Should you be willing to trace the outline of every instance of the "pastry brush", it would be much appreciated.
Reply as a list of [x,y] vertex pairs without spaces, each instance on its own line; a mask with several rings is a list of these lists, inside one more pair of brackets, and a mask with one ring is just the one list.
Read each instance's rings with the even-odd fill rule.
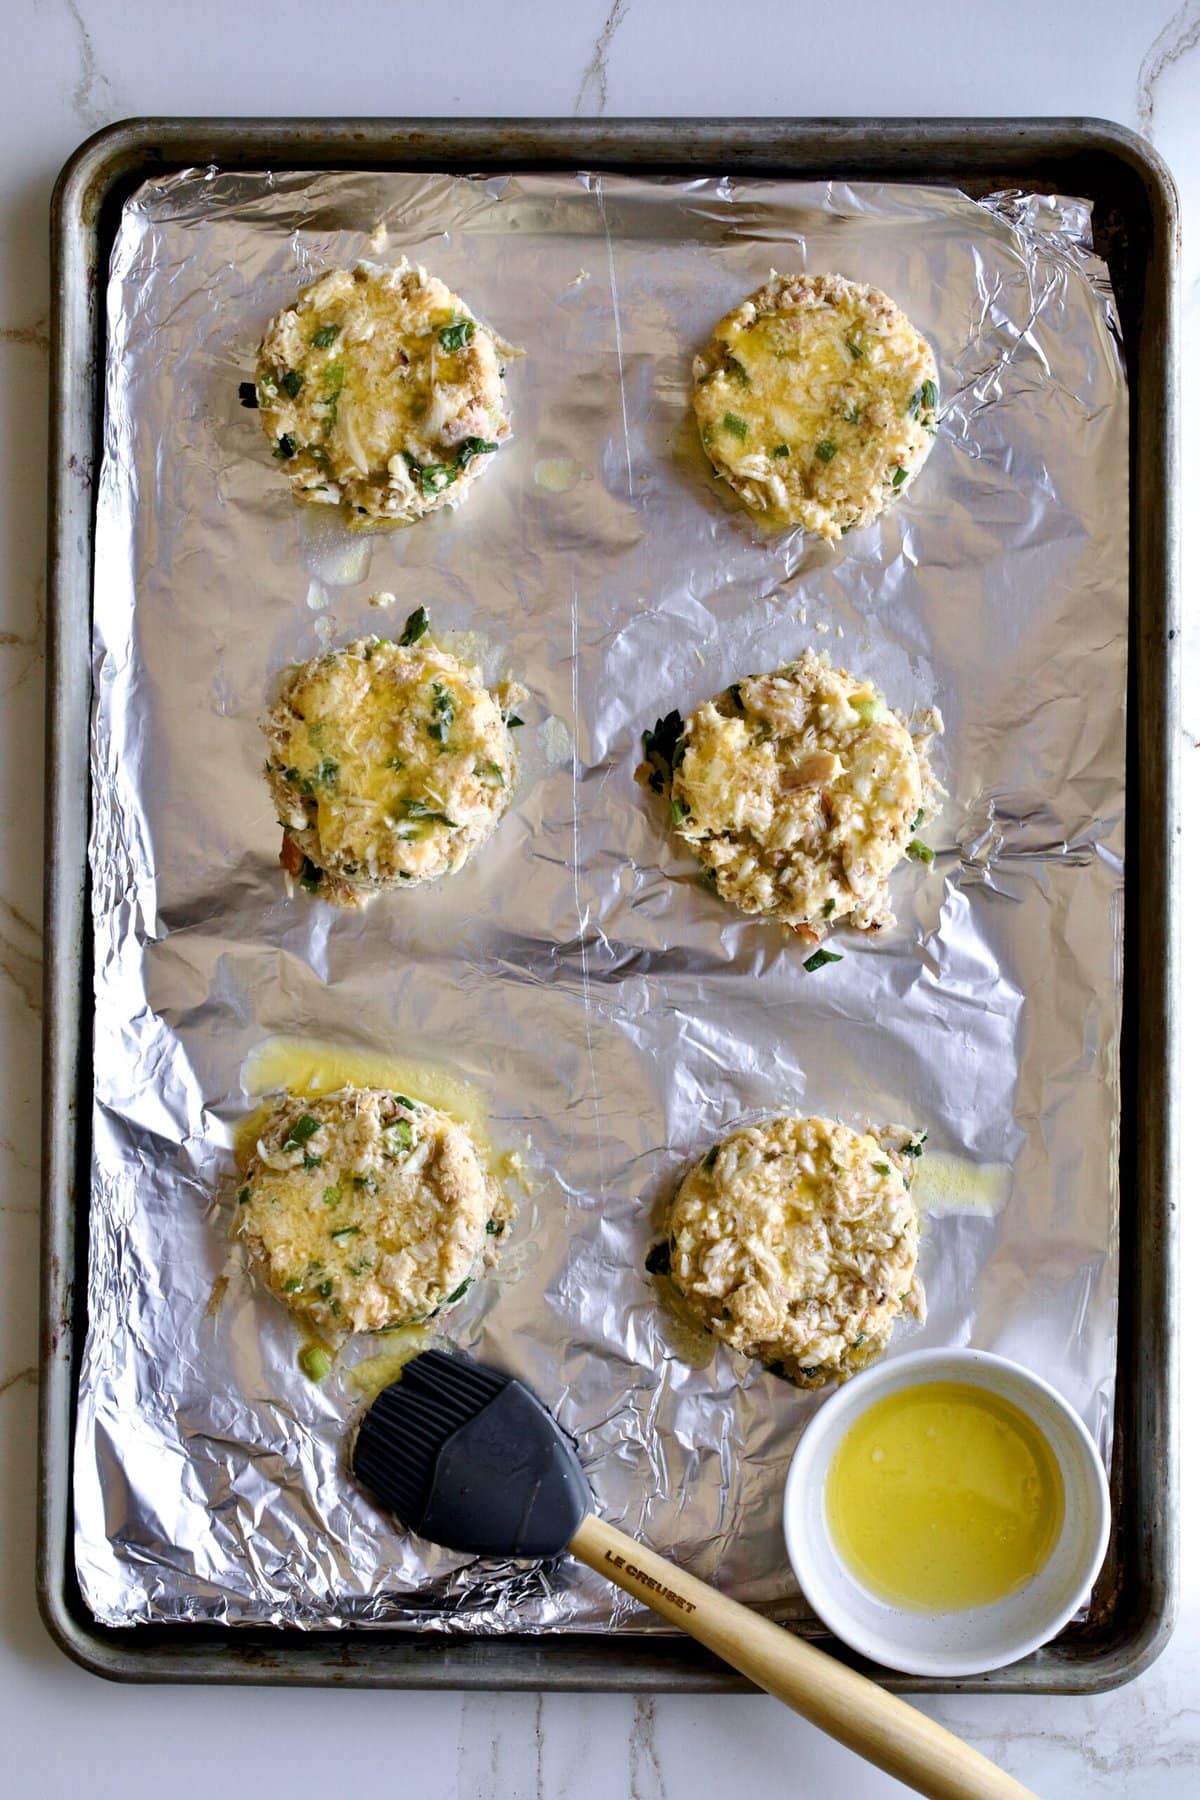
[[403,1376],[374,1399],[358,1426],[351,1457],[354,1474],[407,1529],[449,1549],[482,1556],[542,1560],[569,1553],[620,1587],[826,1732],[918,1792],[942,1800],[1032,1800],[1028,1790],[959,1739],[865,1677],[689,1574],[600,1519],[572,1443],[541,1403],[518,1380],[464,1357],[429,1350],[406,1365]]

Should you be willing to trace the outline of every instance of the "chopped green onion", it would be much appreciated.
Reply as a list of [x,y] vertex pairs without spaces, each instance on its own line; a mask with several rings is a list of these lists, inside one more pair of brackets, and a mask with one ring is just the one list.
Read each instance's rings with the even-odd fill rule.
[[728,373],[738,384],[746,387],[750,386],[750,377],[743,364],[735,356],[727,355],[726,368]]
[[332,1364],[329,1354],[320,1346],[306,1346],[300,1353],[298,1359],[299,1367],[306,1377],[315,1382],[319,1382],[326,1378],[330,1372]]
[[251,1187],[247,1185],[240,1190],[237,1197],[237,1201],[240,1206],[248,1203],[251,1197]]
[[907,848],[907,853],[909,857],[920,861],[926,864],[932,864],[935,859],[935,852],[922,840],[914,835]]
[[702,1171],[711,1171],[715,1164],[718,1154],[720,1146],[715,1144],[706,1155],[701,1164]]
[[498,442],[475,437],[468,437],[459,445],[456,457],[457,466],[461,469],[476,455],[492,453],[498,449]]
[[748,426],[745,419],[728,411],[723,418],[723,427],[727,432],[741,440],[746,438]]
[[876,1162],[871,1165],[873,1171],[885,1177],[892,1172],[892,1165],[886,1162]]
[[900,1153],[919,1158],[924,1154],[924,1138],[926,1134],[922,1133],[919,1138],[915,1138],[903,1146]]
[[303,1167],[307,1172],[320,1167],[322,1163],[322,1157],[305,1152],[303,1159]]
[[790,456],[790,451],[789,447],[786,443],[782,443],[775,446],[771,452],[772,456],[777,458]]
[[329,787],[336,786],[339,769],[338,761],[328,757],[323,757],[320,762],[317,769],[316,778],[322,786]]
[[499,1228],[496,1219],[489,1219],[486,1224],[485,1229],[486,1234],[490,1236],[497,1235]]
[[691,809],[687,802],[674,798],[672,802],[672,816],[675,824],[681,824],[690,814]]
[[283,1292],[288,1293],[299,1291],[302,1287],[303,1283],[301,1277],[294,1277],[283,1283]]
[[822,908],[822,917],[829,918],[835,910],[836,904],[836,899],[832,897],[825,901]]
[[416,1110],[416,1106],[413,1100],[401,1094],[394,1094],[395,1102],[410,1111]]
[[843,955],[827,951],[822,948],[817,950],[803,962],[803,967],[808,972],[815,972],[829,964],[839,962],[844,959]]
[[475,332],[475,322],[468,318],[461,318],[440,329],[438,334],[442,349],[447,352],[458,352],[471,343]]
[[919,828],[925,820],[925,808],[921,806],[916,814],[913,821],[914,828]]
[[310,893],[316,893],[320,889],[322,878],[322,872],[308,857],[304,857],[302,863],[299,879],[302,887]]
[[397,1140],[403,1149],[407,1150],[412,1148],[414,1140],[412,1126],[406,1120],[399,1120],[391,1124],[387,1129],[395,1133]]
[[893,475],[891,484],[894,489],[898,489],[903,483],[907,477],[908,472],[906,468],[898,467],[895,471]]
[[737,711],[744,714],[746,709],[741,694],[741,682],[735,682],[726,690]]
[[239,401],[242,406],[249,409],[257,409],[259,405],[259,399],[256,384],[250,381],[246,381],[239,384],[238,391]]
[[320,1129],[320,1121],[305,1112],[293,1126],[283,1145],[285,1151],[299,1148]]
[[401,635],[398,642],[401,647],[408,647],[417,643],[429,631],[429,615],[425,605],[419,605],[407,618]]
[[864,347],[859,343],[853,339],[847,338],[846,343],[853,360],[861,360],[866,354]]
[[935,411],[938,404],[938,389],[936,383],[928,379],[923,382],[920,394],[923,406],[930,411]]
[[361,1235],[361,1227],[357,1225],[350,1225],[331,1230],[329,1234],[332,1240],[338,1241],[352,1235]]
[[310,341],[313,346],[322,349],[329,348],[339,336],[341,327],[337,325],[324,325],[316,330],[312,335]]
[[290,398],[296,399],[304,384],[302,375],[297,370],[287,370],[279,377],[279,385]]
[[844,421],[851,424],[859,424],[861,416],[860,410],[857,404],[844,414]]
[[297,447],[295,437],[288,433],[284,433],[278,438],[274,453],[276,457],[282,460],[289,460],[295,456]]
[[837,452],[838,445],[832,440],[827,439],[817,443],[815,453],[819,460],[825,463],[830,462]]
[[519,715],[512,713],[506,717],[505,722],[508,729],[517,729],[523,727],[525,722]]
[[471,1278],[468,1278],[441,1303],[441,1307],[447,1307],[455,1303],[465,1295],[471,1285]]
[[331,1207],[337,1205],[341,1198],[341,1189],[340,1182],[336,1185],[326,1186],[323,1191],[323,1200],[324,1204]]

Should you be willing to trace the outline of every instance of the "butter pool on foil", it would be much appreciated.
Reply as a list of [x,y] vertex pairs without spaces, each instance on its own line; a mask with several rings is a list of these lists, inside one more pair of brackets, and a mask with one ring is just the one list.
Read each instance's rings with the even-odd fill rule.
[[[798,1434],[817,1403],[721,1349],[701,1368],[642,1268],[666,1197],[689,1162],[739,1119],[785,1107],[928,1128],[930,1153],[991,1170],[983,1205],[968,1175],[942,1182],[922,1234],[928,1324],[899,1326],[892,1348],[969,1343],[1013,1355],[1053,1380],[1108,1447],[1114,1372],[1127,580],[1127,408],[1109,286],[1080,201],[1009,195],[984,206],[940,188],[549,175],[496,178],[194,171],[144,185],[126,204],[108,282],[107,406],[97,528],[94,666],[95,1101],[89,1287],[75,1469],[77,1566],[86,1601],[102,1621],[182,1620],[503,1631],[658,1628],[634,1603],[571,1561],[552,1571],[479,1565],[391,1530],[346,1475],[345,1444],[359,1396],[343,1375],[315,1387],[296,1368],[300,1330],[231,1254],[222,1204],[247,1060],[268,1037],[311,1036],[452,1066],[483,1093],[499,1145],[525,1143],[536,1179],[500,1268],[447,1321],[457,1342],[525,1378],[576,1437],[603,1516],[785,1620],[808,1616],[788,1571],[779,1519],[784,1473]],[[896,872],[897,929],[810,976],[797,940],[722,907],[634,778],[643,727],[809,645],[873,679],[899,708],[940,707],[947,727],[935,753],[950,799],[930,833],[939,859]],[[528,685],[521,788],[495,839],[454,879],[351,915],[284,893],[257,721],[282,666],[400,619],[419,602]],[[322,269],[403,254],[427,264],[527,357],[508,369],[515,433],[461,511],[365,542],[298,512],[238,391],[266,320]],[[929,465],[891,516],[837,545],[761,535],[706,473],[690,420],[690,361],[715,320],[774,269],[836,270],[892,294],[935,347],[945,417]]]

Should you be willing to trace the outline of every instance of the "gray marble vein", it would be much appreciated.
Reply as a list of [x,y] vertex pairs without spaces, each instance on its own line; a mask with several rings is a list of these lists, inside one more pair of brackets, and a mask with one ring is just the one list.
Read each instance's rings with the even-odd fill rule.
[[613,0],[594,45],[591,57],[583,72],[573,108],[576,116],[594,115],[599,116],[606,112],[608,100],[608,57],[615,34],[630,11],[631,0]]
[[1139,70],[1136,91],[1136,113],[1138,128],[1147,139],[1153,141],[1154,135],[1157,87],[1161,77],[1200,42],[1200,0],[1185,0],[1162,28],[1146,52]]

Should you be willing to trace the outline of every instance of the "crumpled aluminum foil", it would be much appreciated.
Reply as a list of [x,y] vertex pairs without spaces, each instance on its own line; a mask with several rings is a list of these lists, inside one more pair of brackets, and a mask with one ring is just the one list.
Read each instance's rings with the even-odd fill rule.
[[[788,1456],[817,1403],[723,1350],[696,1368],[642,1266],[665,1200],[687,1164],[739,1119],[788,1107],[925,1128],[943,1202],[926,1213],[922,1253],[928,1324],[898,1327],[892,1350],[972,1342],[1029,1363],[1071,1398],[1107,1448],[1114,1374],[1127,536],[1127,396],[1107,278],[1080,201],[1012,195],[981,205],[945,188],[551,175],[474,179],[372,173],[227,174],[210,168],[146,184],[126,202],[108,285],[107,408],[96,552],[94,785],[95,1091],[89,1313],[77,1416],[76,1558],[84,1596],[98,1618],[473,1630],[656,1629],[653,1618],[586,1570],[485,1567],[404,1537],[356,1490],[343,1461],[356,1396],[342,1375],[315,1387],[296,1368],[299,1329],[231,1254],[222,1202],[246,1059],[266,1037],[301,1034],[448,1064],[483,1091],[499,1144],[528,1144],[536,1181],[497,1274],[447,1321],[456,1341],[527,1379],[576,1437],[602,1514],[707,1578],[789,1620],[807,1616],[784,1556],[780,1506]],[[634,778],[642,728],[812,644],[879,683],[893,705],[945,715],[935,760],[950,797],[932,830],[937,866],[904,865],[893,880],[898,928],[811,976],[796,939],[721,907]],[[521,788],[495,840],[454,880],[347,915],[284,893],[257,722],[284,664],[399,621],[418,601],[529,686]],[[402,254],[427,263],[527,357],[509,369],[515,435],[461,512],[365,542],[298,513],[238,392],[265,320],[321,269]],[[690,358],[717,318],[773,269],[837,270],[894,295],[935,345],[945,417],[930,463],[891,517],[837,545],[762,536],[707,475],[689,423]],[[991,1165],[989,1208],[967,1165]],[[398,596],[388,615],[367,605],[380,588]]]

